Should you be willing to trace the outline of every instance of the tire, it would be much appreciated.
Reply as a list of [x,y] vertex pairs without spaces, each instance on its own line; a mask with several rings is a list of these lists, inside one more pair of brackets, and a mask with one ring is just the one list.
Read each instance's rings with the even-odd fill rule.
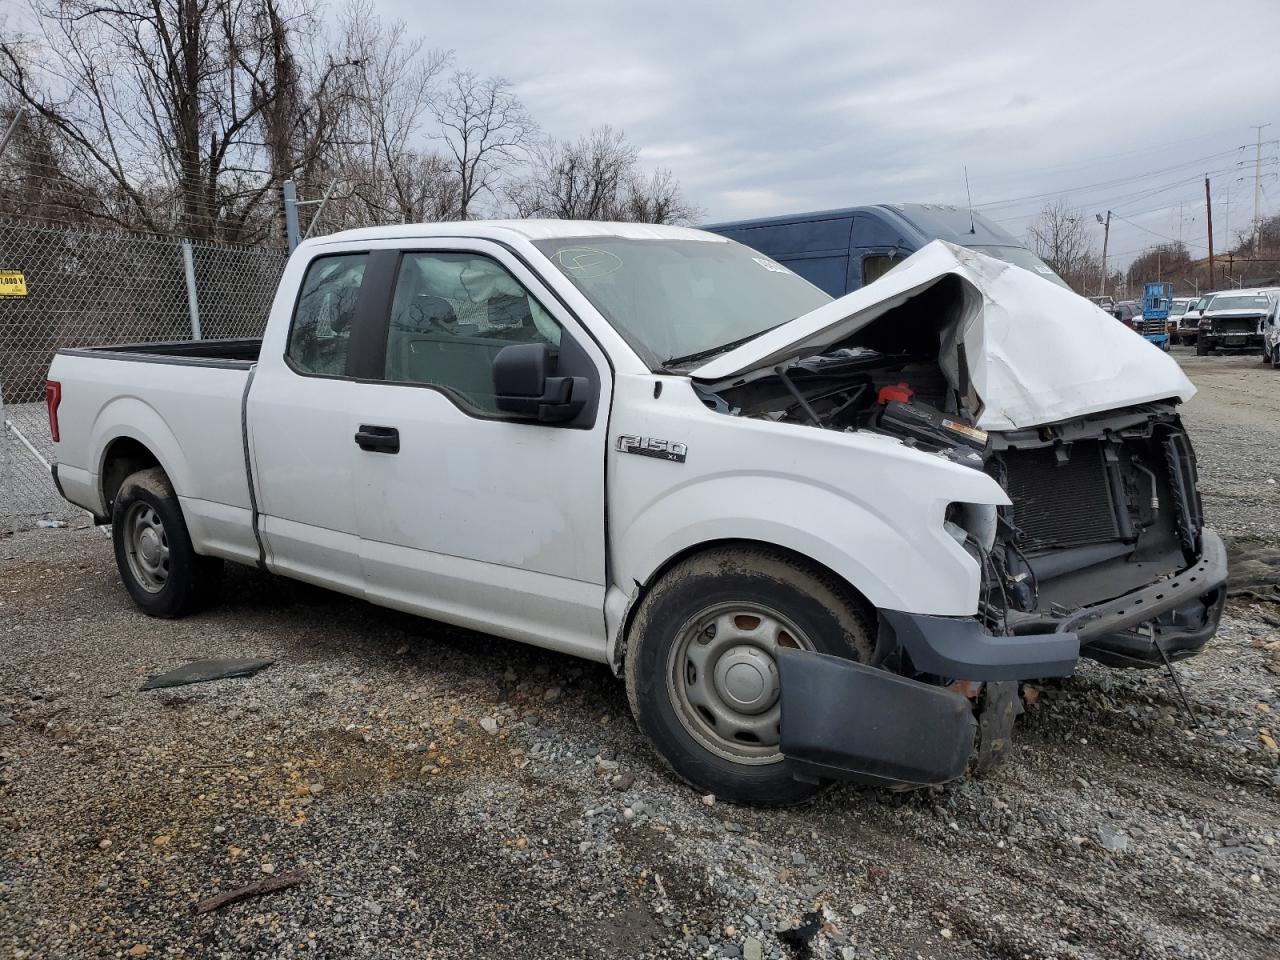
[[1208,355],[1209,347],[1207,343],[1202,339],[1198,339],[1196,343],[1196,356],[1204,356]]
[[222,560],[201,556],[194,551],[176,494],[163,470],[157,467],[134,473],[125,479],[114,501],[112,512],[112,535],[118,570],[129,594],[147,615],[163,618],[177,618],[197,610],[216,597],[223,569]]
[[[644,595],[628,632],[625,674],[629,703],[638,726],[675,774],[701,791],[731,802],[761,806],[787,805],[806,801],[830,785],[795,779],[795,765],[777,751],[777,704],[776,667],[769,649],[779,643],[866,662],[873,652],[873,620],[862,603],[843,582],[781,551],[764,548],[717,547],[678,563]],[[745,688],[757,699],[740,711],[730,696],[743,693],[742,676],[750,679]],[[728,675],[736,667],[739,681]]]

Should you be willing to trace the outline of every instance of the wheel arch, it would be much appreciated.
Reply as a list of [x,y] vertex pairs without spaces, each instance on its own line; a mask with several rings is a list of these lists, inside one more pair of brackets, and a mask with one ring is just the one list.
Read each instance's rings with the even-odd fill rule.
[[168,472],[154,452],[143,442],[132,436],[121,435],[108,442],[103,451],[99,468],[99,494],[105,513],[109,517],[112,505],[125,479],[134,473],[158,466],[168,477]]
[[829,578],[841,587],[848,602],[861,608],[870,621],[875,619],[875,606],[859,588],[836,570],[797,549],[769,540],[737,537],[711,539],[689,544],[668,557],[657,566],[641,581],[633,581],[632,588],[622,604],[617,605],[616,623],[608,625],[607,661],[616,676],[620,676],[625,662],[627,638],[639,606],[648,592],[674,568],[690,558],[718,549],[764,550],[781,554],[802,564],[821,576]]
[[110,515],[112,503],[124,479],[133,471],[155,467],[161,468],[176,491],[181,493],[189,487],[186,464],[181,447],[169,426],[154,408],[137,398],[123,397],[108,404],[97,417],[92,434],[97,455],[90,455],[90,462],[97,465],[96,483],[104,517]]

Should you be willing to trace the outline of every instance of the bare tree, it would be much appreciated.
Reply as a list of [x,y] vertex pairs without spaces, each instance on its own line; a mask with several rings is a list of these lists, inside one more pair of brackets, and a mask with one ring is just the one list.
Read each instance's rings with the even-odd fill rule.
[[519,217],[546,217],[564,219],[609,220],[616,216],[620,198],[637,162],[637,150],[627,142],[624,134],[605,125],[574,142],[548,138],[532,152],[529,175],[509,185],[508,196]]
[[[94,220],[94,212],[104,209],[109,201],[67,165],[68,157],[58,147],[49,124],[40,117],[28,112],[17,127],[0,160],[0,212],[8,216],[48,221],[87,222]],[[11,104],[0,105],[0,129],[7,129],[20,108]]]
[[42,35],[0,41],[0,85],[46,124],[71,163],[104,181],[102,193],[117,193],[125,204],[101,206],[93,215],[160,233],[177,230],[192,236],[256,240],[268,219],[267,191],[282,174],[319,155],[321,132],[330,128],[320,117],[338,64],[322,62],[316,83],[308,82],[294,50],[294,22],[312,17],[303,0],[118,0],[104,7],[91,0],[34,0]]
[[655,171],[648,177],[637,174],[629,178],[624,199],[624,203],[615,219],[656,224],[679,224],[692,222],[702,216],[699,208],[685,200],[681,193],[678,183],[670,170],[664,168]]
[[1046,204],[1028,228],[1027,238],[1031,249],[1074,289],[1081,293],[1096,289],[1101,268],[1100,260],[1094,249],[1086,218],[1082,211],[1071,207],[1063,200],[1056,200]]
[[438,136],[446,145],[446,156],[451,158],[459,194],[458,217],[465,220],[471,215],[474,201],[482,194],[493,194],[500,178],[526,154],[535,141],[539,128],[507,81],[501,78],[481,78],[473,72],[464,70],[454,73],[433,110],[441,129]]
[[1144,251],[1132,261],[1126,272],[1128,283],[1131,288],[1140,290],[1146,282],[1173,281],[1190,273],[1193,268],[1191,256],[1186,246],[1179,242],[1171,242],[1154,246]]
[[628,220],[658,223],[686,222],[696,216],[696,210],[684,201],[670,172],[662,169],[647,177],[638,168],[639,150],[628,142],[623,132],[603,125],[575,142],[548,139],[533,152],[529,175],[509,185],[508,196],[518,216],[597,220]]
[[373,10],[369,0],[354,0],[342,18],[341,60],[355,65],[349,84],[350,99],[327,175],[348,183],[350,202],[343,205],[346,219],[363,217],[364,222],[416,222],[450,217],[456,208],[458,189],[450,181],[449,166],[444,159],[417,146],[424,138],[424,126],[437,93],[437,80],[451,59],[449,52],[427,49],[424,40],[410,36],[403,21],[384,22]]

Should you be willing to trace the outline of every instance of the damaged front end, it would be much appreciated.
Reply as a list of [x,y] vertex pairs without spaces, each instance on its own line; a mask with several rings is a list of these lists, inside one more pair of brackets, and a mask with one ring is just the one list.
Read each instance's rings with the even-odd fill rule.
[[[1058,356],[1062,377],[1053,378],[1054,357],[1029,360],[1007,343],[997,344],[981,320],[994,314],[1007,324],[1026,283],[1050,286],[1033,277],[1012,277],[1013,293],[1002,302],[984,284],[985,275],[960,264],[865,308],[864,322],[836,321],[830,340],[811,330],[794,345],[800,359],[780,360],[787,348],[772,346],[767,365],[698,385],[705,403],[723,413],[838,431],[870,431],[988,475],[1007,493],[1009,505],[950,504],[944,525],[982,573],[975,616],[934,616],[882,609],[874,660],[863,666],[796,651],[782,657],[782,751],[817,776],[838,776],[874,783],[937,784],[961,775],[976,751],[980,766],[1000,758],[1019,711],[1018,681],[1071,675],[1081,655],[1112,666],[1153,667],[1193,655],[1213,636],[1225,601],[1226,560],[1221,538],[1204,527],[1194,453],[1175,406],[1192,392],[1176,366],[1159,367],[1130,388],[1069,382],[1083,369],[1077,356]],[[1118,364],[1148,362],[1117,340]],[[1090,323],[1091,305],[1060,301]],[[1047,324],[1043,343],[1052,350],[1059,327]],[[1103,410],[1092,393],[1123,401]],[[1028,291],[1050,298],[1074,295],[1032,287]],[[1073,406],[1081,412],[1040,423],[1036,415],[1070,413]],[[1114,334],[1099,324],[1099,338]]]

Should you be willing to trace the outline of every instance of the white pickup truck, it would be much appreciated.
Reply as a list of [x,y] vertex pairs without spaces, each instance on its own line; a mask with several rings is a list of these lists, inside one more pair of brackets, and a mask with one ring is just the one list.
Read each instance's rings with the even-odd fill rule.
[[111,526],[122,580],[145,613],[178,617],[211,597],[224,559],[321,585],[379,604],[606,663],[624,677],[636,721],[676,772],[699,788],[737,802],[798,802],[838,778],[899,785],[941,783],[998,754],[1018,707],[1018,680],[1070,674],[1081,654],[1115,665],[1149,666],[1195,653],[1215,632],[1225,596],[1223,542],[1203,525],[1193,452],[1176,410],[1194,391],[1175,363],[1084,299],[1017,267],[937,241],[873,284],[836,301],[755,250],[698,230],[640,225],[524,221],[396,226],[348,232],[302,243],[285,269],[263,339],[59,350],[49,372],[48,399],[61,493]]

